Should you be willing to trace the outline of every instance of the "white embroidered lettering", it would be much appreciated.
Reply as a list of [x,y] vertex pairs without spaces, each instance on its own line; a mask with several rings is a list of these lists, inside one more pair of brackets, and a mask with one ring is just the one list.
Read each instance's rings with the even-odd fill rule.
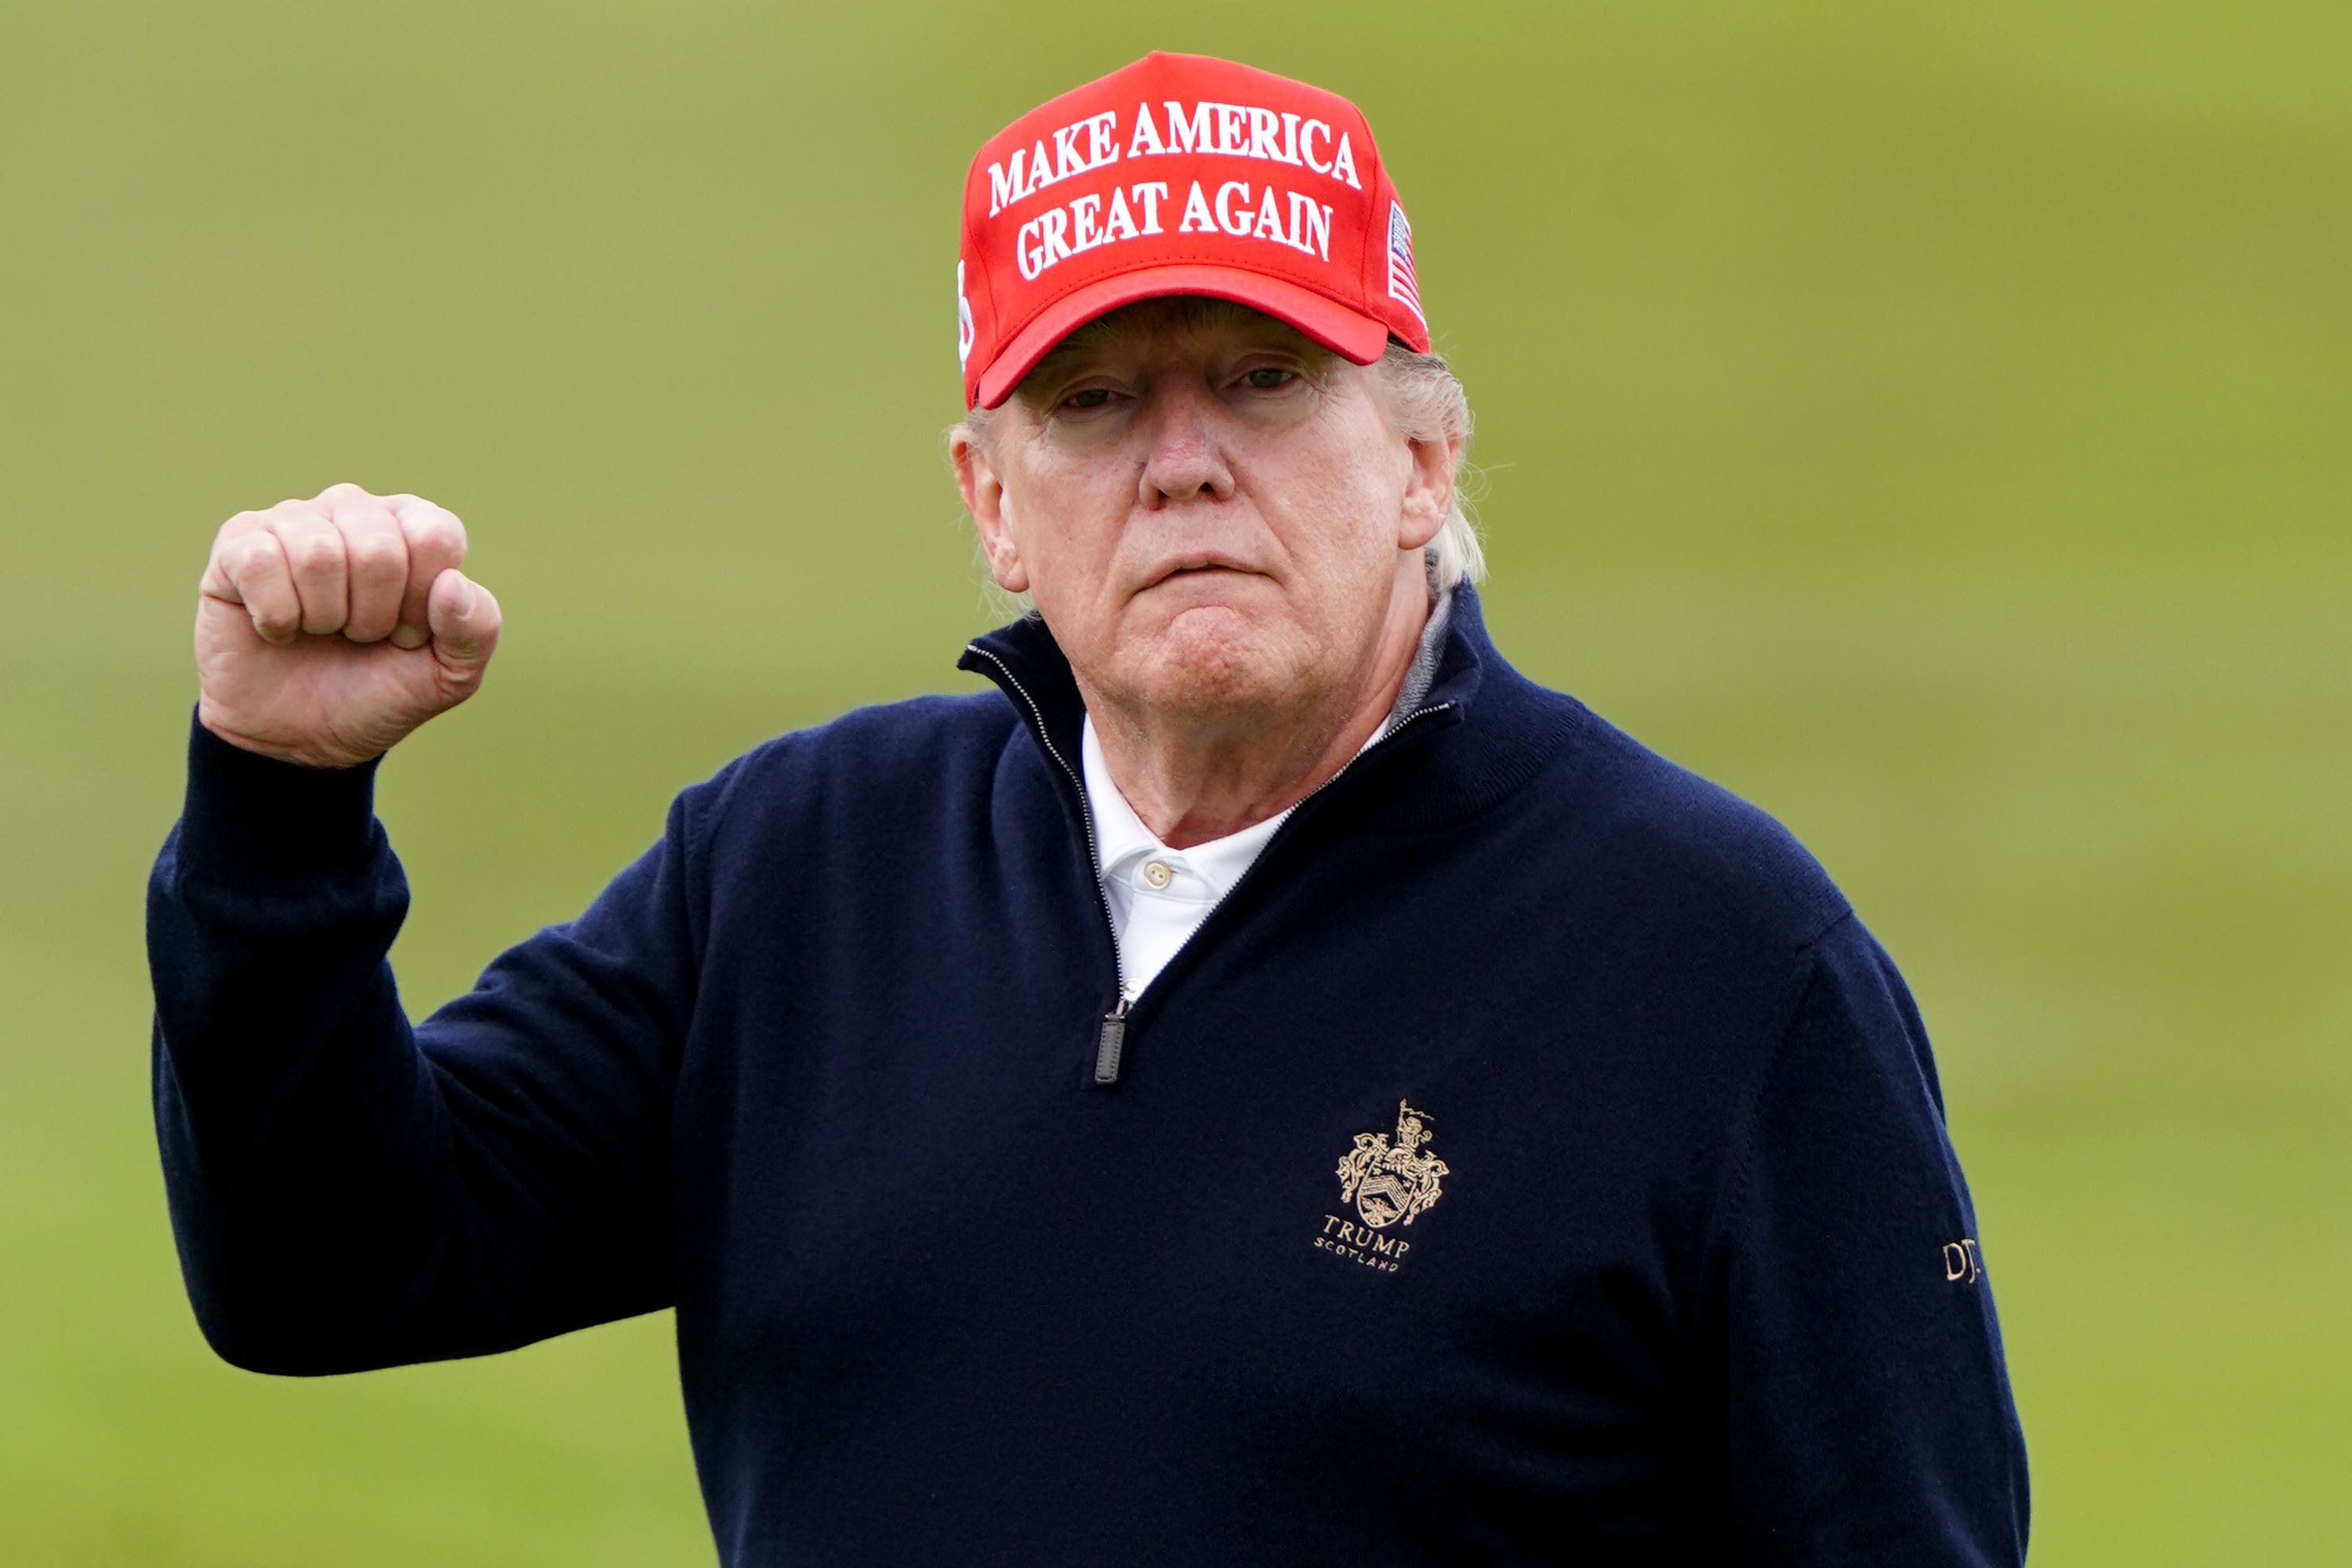
[[1210,152],[1215,151],[1209,143],[1208,122],[1211,105],[1204,103],[1194,104],[1192,116],[1187,120],[1179,102],[1170,101],[1165,104],[1169,119],[1167,151],[1180,153]]
[[994,217],[1009,204],[1020,198],[1023,194],[1023,179],[1027,150],[1015,148],[1008,164],[991,163],[988,172],[991,195],[990,216]]
[[1362,187],[1357,174],[1349,137],[1343,131],[1340,135],[1330,171],[1334,178],[1342,178],[1353,188],[1360,191]]
[[1135,129],[1130,138],[1127,152],[1129,157],[1162,154],[1167,150],[1160,141],[1148,104],[1139,103],[1137,110]]
[[1195,181],[1191,184],[1179,229],[1180,233],[1202,232],[1215,233],[1216,227],[1199,182]]
[[1300,150],[1306,166],[1320,174],[1330,174],[1332,166],[1328,159],[1318,162],[1313,145],[1316,133],[1319,131],[1328,143],[1332,134],[1330,126],[1317,119],[1309,119],[1305,121],[1300,132]]
[[1214,110],[1217,143],[1212,150],[1219,153],[1247,156],[1246,130],[1248,112],[1243,106],[1224,104],[1207,105]]
[[1118,160],[1120,153],[1117,142],[1117,122],[1115,111],[1105,111],[1090,118],[1086,123],[1088,129],[1088,168],[1100,167]]
[[1286,244],[1290,243],[1277,207],[1276,188],[1269,184],[1265,189],[1251,232],[1254,237]]
[[[1250,231],[1250,218],[1245,208],[1250,188],[1245,182],[1226,182],[1220,186],[1215,200],[1215,214],[1218,225],[1225,233],[1235,237],[1246,237]],[[1237,215],[1229,205],[1229,201],[1237,193],[1245,209]]]
[[1111,205],[1104,225],[1104,243],[1110,243],[1137,238],[1139,232],[1128,203],[1126,192],[1115,185],[1111,192]]
[[1104,237],[1097,226],[1097,217],[1103,198],[1098,193],[1076,197],[1068,205],[1072,218],[1073,237],[1071,247],[1073,255],[1089,250],[1103,242]]
[[1320,204],[1299,193],[1288,193],[1290,228],[1288,242],[1303,252],[1316,255],[1327,263],[1329,259],[1329,240],[1333,206]]
[[1247,111],[1249,127],[1248,139],[1250,157],[1271,161],[1280,161],[1278,145],[1275,139],[1279,127],[1279,117],[1271,110],[1253,106]]
[[1144,207],[1144,216],[1141,232],[1146,235],[1158,235],[1163,232],[1159,216],[1159,202],[1169,195],[1169,188],[1164,182],[1145,182],[1131,186],[1130,190]]

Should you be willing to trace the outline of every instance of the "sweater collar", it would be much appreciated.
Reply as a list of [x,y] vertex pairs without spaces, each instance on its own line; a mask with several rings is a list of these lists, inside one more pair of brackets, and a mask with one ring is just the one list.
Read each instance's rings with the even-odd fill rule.
[[[987,676],[1003,689],[1043,746],[1076,784],[1085,709],[1067,659],[1041,616],[1032,613],[967,644],[957,668]],[[1427,730],[1462,721],[1478,694],[1489,669],[1500,661],[1486,635],[1476,591],[1466,580],[1454,588],[1425,692],[1415,704],[1401,703],[1391,717],[1391,731],[1418,714],[1427,715],[1414,728]]]

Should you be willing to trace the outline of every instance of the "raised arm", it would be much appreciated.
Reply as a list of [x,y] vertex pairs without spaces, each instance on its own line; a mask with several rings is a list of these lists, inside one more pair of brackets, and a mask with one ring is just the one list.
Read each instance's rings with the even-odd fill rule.
[[150,880],[148,937],[155,998],[153,1101],[173,1225],[191,1299],[207,1339],[227,1360],[259,1371],[320,1373],[488,1352],[668,1302],[666,1184],[670,1087],[692,988],[688,805],[675,807],[664,839],[612,883],[580,920],[544,931],[497,959],[473,990],[412,1031],[384,958],[406,909],[406,883],[371,809],[375,759],[407,732],[477,689],[498,633],[497,603],[457,570],[465,539],[453,516],[425,502],[338,487],[313,500],[231,520],[217,538],[201,588],[196,648],[203,691],[191,740],[187,803]]

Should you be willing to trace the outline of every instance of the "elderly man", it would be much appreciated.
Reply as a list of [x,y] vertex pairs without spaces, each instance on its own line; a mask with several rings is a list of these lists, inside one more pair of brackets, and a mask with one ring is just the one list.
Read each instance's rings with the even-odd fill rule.
[[1428,343],[1405,216],[1362,116],[1330,93],[1219,60],[1156,55],[1036,110],[982,147],[967,183],[958,303],[967,409],[951,456],[992,574],[1036,613],[969,646],[961,663],[1000,689],[865,710],[761,747],[677,797],[663,837],[582,915],[503,953],[472,991],[411,1028],[385,963],[406,890],[370,800],[376,760],[481,680],[499,608],[459,571],[464,533],[438,506],[348,488],[230,520],[204,574],[187,805],[152,881],[156,1114],[185,1278],[209,1342],[242,1367],[310,1374],[484,1352],[674,1305],[687,1411],[713,1528],[727,1563],[2017,1563],[2024,1552],[2026,1472],[1990,1291],[1919,1019],[1894,969],[1815,864],[1773,823],[1510,668],[1482,628],[1475,543],[1454,499],[1467,409]]

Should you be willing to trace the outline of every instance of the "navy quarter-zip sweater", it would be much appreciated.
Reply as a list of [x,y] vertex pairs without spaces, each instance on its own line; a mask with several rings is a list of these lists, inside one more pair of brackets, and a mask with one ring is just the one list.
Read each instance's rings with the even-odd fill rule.
[[1076,763],[1082,703],[1044,625],[1024,621],[971,645],[962,662],[1003,689],[868,708],[757,749],[677,798],[662,837],[581,915],[498,957],[474,989],[411,1028],[385,960],[407,891],[371,805],[372,770],[305,771],[193,733],[186,805],[150,883],[155,1113],[181,1263],[207,1340],[241,1367],[321,1374],[488,1352],[673,1305],[692,1446],[721,1559],[732,1568],[789,1564],[2017,1564],[2025,1552],[2027,1476],[1987,1274],[1920,1019],[1895,969],[1818,867],[1776,824],[1507,666],[1463,589],[1426,698],[1286,822],[1255,865],[1123,1017]]

